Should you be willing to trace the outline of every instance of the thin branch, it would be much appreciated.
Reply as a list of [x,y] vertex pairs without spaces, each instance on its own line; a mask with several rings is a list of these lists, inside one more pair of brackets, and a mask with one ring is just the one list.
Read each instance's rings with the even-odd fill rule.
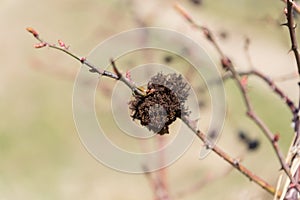
[[[285,13],[287,20],[288,21],[284,24],[288,27],[290,37],[291,45],[291,51],[293,51],[297,66],[298,72],[298,78],[300,74],[300,57],[298,47],[298,45],[295,28],[296,30],[296,25],[294,19],[294,11],[298,12],[298,14],[300,10],[298,5],[292,0],[285,0],[286,6]],[[298,108],[294,114],[294,118],[293,119],[295,135],[294,139],[292,143],[292,148],[297,149],[299,148],[300,142],[300,121],[299,117],[300,103],[300,83],[298,79],[298,90],[299,94],[298,104]],[[292,182],[290,183],[289,184],[289,188],[286,194],[285,193],[285,197],[290,194],[297,196],[299,195],[299,183],[297,182]],[[297,175],[300,169],[299,168],[297,164],[297,159],[294,159],[299,156],[297,151],[296,153],[291,153],[291,159],[289,160],[291,164],[291,168],[294,168],[296,164],[297,169],[294,175],[292,176],[298,180],[298,175]]]
[[[238,76],[255,76],[259,78],[265,82],[271,88],[273,92],[281,98],[290,110],[293,115],[297,112],[297,108],[292,100],[280,89],[272,79],[260,72],[254,69],[252,70],[251,70],[243,72],[236,72],[240,75]],[[226,74],[223,78],[224,81],[230,78],[232,78],[232,74]]]
[[238,161],[240,160],[235,159],[230,156],[216,145],[213,145],[203,132],[200,132],[202,131],[196,129],[192,122],[187,118],[182,117],[182,120],[196,135],[204,144],[207,149],[210,149],[222,158],[227,162],[233,167],[246,176],[249,180],[254,182],[271,194],[275,195],[275,188],[269,184],[261,178],[253,173],[243,165]]
[[211,32],[207,27],[197,24],[183,7],[176,3],[175,7],[177,10],[192,26],[197,28],[202,31],[206,38],[213,46],[219,54],[222,66],[225,71],[230,71],[238,87],[242,94],[243,100],[247,109],[246,113],[249,118],[258,126],[270,142],[283,169],[291,181],[292,183],[296,185],[294,178],[291,174],[289,167],[285,161],[283,155],[280,150],[278,146],[278,135],[274,135],[268,127],[260,118],[256,113],[253,108],[248,95],[245,83],[241,80],[240,76],[233,65],[231,61],[223,52],[218,44],[214,38],[213,34]]
[[88,67],[90,72],[99,74],[101,76],[105,76],[112,79],[119,80],[124,83],[132,90],[134,94],[139,95],[144,95],[143,91],[140,89],[132,82],[120,73],[115,64],[115,60],[111,59],[111,64],[115,72],[115,73],[105,70],[102,69],[97,67],[91,63],[84,57],[80,57],[76,55],[70,51],[68,46],[67,46],[60,40],[58,40],[58,45],[56,44],[52,44],[44,40],[40,37],[38,32],[32,28],[31,29],[30,27],[25,29],[32,34],[39,42],[39,43],[34,45],[35,48],[39,48],[48,47],[63,52],[80,62],[84,65]]

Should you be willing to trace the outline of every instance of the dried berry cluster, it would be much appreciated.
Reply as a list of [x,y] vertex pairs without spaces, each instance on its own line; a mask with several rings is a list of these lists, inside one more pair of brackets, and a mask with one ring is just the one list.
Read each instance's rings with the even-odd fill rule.
[[146,126],[149,130],[161,135],[169,133],[169,125],[175,121],[177,117],[180,118],[184,115],[189,115],[189,112],[185,104],[189,94],[190,86],[186,83],[181,75],[177,75],[176,73],[165,75],[159,73],[152,77],[147,86],[146,94],[143,96],[138,95],[133,97],[133,99],[130,103],[130,108],[132,111],[132,118],[139,120],[141,125]]

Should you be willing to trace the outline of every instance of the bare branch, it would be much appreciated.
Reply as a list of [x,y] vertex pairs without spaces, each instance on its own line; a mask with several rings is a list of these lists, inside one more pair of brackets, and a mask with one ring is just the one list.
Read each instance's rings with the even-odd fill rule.
[[105,70],[102,69],[97,67],[91,63],[84,57],[80,57],[76,55],[70,51],[68,46],[66,46],[64,42],[62,40],[58,40],[58,45],[54,44],[52,44],[42,39],[41,40],[39,33],[34,29],[29,27],[25,29],[34,36],[39,42],[39,43],[33,46],[36,48],[40,48],[47,47],[55,49],[64,53],[65,53],[83,64],[88,67],[90,72],[92,73],[96,73],[102,76],[104,76],[117,80],[119,80],[124,83],[137,95],[144,95],[143,91],[140,89],[132,82],[127,78],[123,76],[117,68],[113,59],[111,59],[111,63],[115,73]]
[[[212,44],[220,55],[221,64],[222,64],[224,70],[229,71],[232,73],[233,78],[235,81],[242,95],[247,110],[246,114],[261,130],[270,142],[271,143],[273,148],[280,163],[282,168],[285,172],[291,181],[293,183],[296,185],[294,178],[291,174],[289,167],[285,161],[283,155],[280,150],[277,144],[277,140],[274,140],[275,136],[265,123],[264,123],[256,113],[253,108],[248,95],[246,88],[247,85],[243,84],[239,75],[230,59],[226,56],[225,55],[216,41],[213,36],[213,35],[210,30],[206,27],[197,24],[192,20],[187,20],[192,26],[196,27],[203,32],[207,40],[212,43]],[[183,15],[186,18],[187,15],[190,16],[178,3],[175,8],[180,7],[179,13]],[[296,46],[292,49],[297,49]]]
[[246,176],[249,180],[254,182],[271,194],[275,195],[275,188],[262,179],[258,176],[252,173],[252,172],[239,162],[239,160],[233,158],[217,146],[212,144],[208,139],[204,133],[199,130],[195,129],[195,127],[191,124],[190,120],[186,118],[182,118],[182,120],[196,135],[204,144],[207,149],[210,149],[222,158],[227,162],[233,167]]

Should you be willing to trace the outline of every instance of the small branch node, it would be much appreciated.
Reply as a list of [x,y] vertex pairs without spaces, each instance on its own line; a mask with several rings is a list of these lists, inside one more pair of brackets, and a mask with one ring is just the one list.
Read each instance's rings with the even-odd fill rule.
[[273,143],[277,143],[279,141],[280,137],[280,135],[279,134],[275,134],[273,138]]
[[118,77],[118,79],[121,79],[122,75],[118,69],[115,64],[115,62],[112,58],[110,61],[112,65],[113,69],[115,73]]
[[202,29],[204,34],[208,41],[213,42],[214,41],[213,36],[209,29],[207,27],[203,27]]
[[288,27],[288,23],[284,23],[280,24],[280,26],[284,26]]
[[86,59],[86,57],[81,57],[80,60],[81,63],[85,63]]
[[228,71],[231,66],[232,68],[232,63],[230,59],[227,57],[223,57],[222,59],[221,57],[221,62],[223,69],[227,71],[227,69]]
[[175,3],[174,6],[175,9],[186,19],[189,23],[194,24],[194,21],[190,15],[179,3]]
[[92,68],[88,70],[90,71],[88,72],[94,73],[98,73],[98,71],[96,69]]
[[208,149],[212,149],[213,147],[211,143],[210,142],[206,142],[205,146],[207,150]]
[[234,159],[233,162],[234,166],[238,168],[239,168],[240,163],[238,159]]
[[253,115],[253,111],[249,110],[248,112],[247,110],[247,115],[251,118],[253,118],[254,114]]

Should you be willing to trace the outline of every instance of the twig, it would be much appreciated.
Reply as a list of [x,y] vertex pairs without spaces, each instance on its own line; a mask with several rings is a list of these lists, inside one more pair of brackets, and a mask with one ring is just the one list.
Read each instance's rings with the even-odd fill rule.
[[199,130],[195,129],[191,122],[192,121],[187,118],[182,118],[182,120],[197,136],[204,144],[207,149],[210,149],[226,161],[233,167],[239,171],[252,181],[256,183],[268,192],[272,194],[276,193],[275,192],[275,188],[262,179],[258,176],[254,174],[248,169],[239,162],[239,160],[233,158],[217,146],[212,144],[207,138],[205,134]]
[[56,44],[52,44],[40,38],[39,33],[34,29],[29,27],[25,29],[32,34],[39,42],[39,43],[34,45],[35,48],[40,48],[47,47],[52,48],[67,54],[68,55],[80,62],[88,67],[90,72],[92,73],[96,73],[102,76],[104,76],[117,80],[119,80],[127,85],[134,93],[135,94],[140,95],[144,95],[143,91],[136,87],[135,84],[121,74],[117,68],[113,59],[111,59],[111,64],[115,72],[115,73],[99,68],[88,62],[88,60],[84,57],[80,57],[76,55],[70,51],[68,46],[67,46],[60,40],[58,40],[58,47]]
[[[277,94],[284,102],[287,105],[293,115],[296,111],[297,113],[297,108],[294,103],[276,84],[272,79],[258,71],[254,69],[252,70],[251,70],[243,72],[236,72],[240,75],[238,76],[255,76],[259,78],[269,85],[269,86],[275,94]],[[232,78],[232,74],[226,74],[223,78],[224,81],[230,78]]]
[[[295,135],[291,148],[297,151],[293,152],[289,152],[288,157],[288,162],[290,162],[291,169],[296,169],[296,171],[294,171],[293,177],[298,181],[296,182],[286,182],[286,187],[288,184],[288,189],[284,187],[284,194],[283,192],[284,197],[293,196],[299,196],[299,184],[298,179],[299,181],[298,173],[300,169],[299,166],[299,155],[300,131],[299,108],[300,110],[300,83],[298,79],[298,89],[299,93],[298,106],[297,110],[294,113],[294,117],[293,119]],[[298,44],[295,30],[296,26],[294,19],[294,14],[293,12],[295,11],[299,13],[300,10],[298,5],[292,0],[285,0],[286,5],[285,14],[287,19],[287,23],[281,24],[288,27],[291,44],[291,51],[293,51],[297,66],[298,72],[298,78],[300,74],[300,57],[298,48]]]
[[279,137],[278,135],[274,135],[268,127],[260,118],[256,113],[253,108],[248,95],[246,87],[247,85],[241,80],[240,76],[234,67],[230,59],[225,55],[216,41],[213,35],[210,30],[206,26],[198,25],[186,11],[178,4],[176,4],[175,7],[179,12],[192,26],[197,28],[202,31],[208,41],[212,43],[213,47],[216,49],[220,56],[221,63],[224,70],[231,72],[234,79],[242,94],[243,99],[246,106],[247,110],[246,114],[261,130],[270,142],[283,169],[293,184],[297,185],[290,171],[289,167],[285,161],[283,155],[280,150],[278,146],[278,141]]
[[288,27],[290,36],[291,44],[291,51],[293,51],[297,65],[298,70],[298,74],[300,74],[300,58],[297,41],[295,29],[296,27],[294,20],[293,13],[294,2],[291,0],[287,0],[287,6],[286,13],[287,23],[286,23],[282,25],[286,25]]
[[[298,75],[300,75],[300,58],[297,41],[295,29],[296,27],[296,25],[294,21],[293,12],[294,8],[298,8],[295,6],[295,2],[291,0],[287,0],[286,3],[287,7],[285,11],[286,17],[288,22],[282,25],[286,25],[288,27],[291,43],[291,51],[293,51],[297,66],[298,71]],[[299,99],[297,112],[294,113],[294,118],[293,120],[295,124],[295,129],[296,135],[295,142],[294,144],[298,143],[300,138],[300,123],[298,114],[300,107],[300,96],[299,97]],[[300,95],[300,84],[298,81],[299,93],[299,95]]]

